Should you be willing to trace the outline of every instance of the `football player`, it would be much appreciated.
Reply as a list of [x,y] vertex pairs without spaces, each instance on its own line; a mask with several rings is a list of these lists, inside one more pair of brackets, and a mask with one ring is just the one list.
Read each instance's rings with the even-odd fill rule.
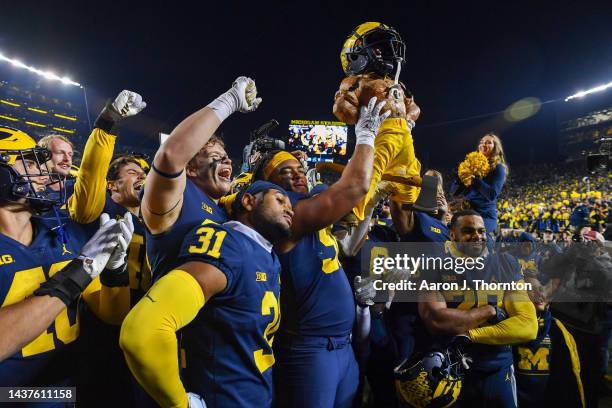
[[51,193],[49,196],[56,197],[64,202],[67,198],[71,196],[74,188],[75,181],[71,174],[73,161],[74,145],[69,139],[61,135],[49,135],[42,138],[37,142],[38,146],[46,149],[51,152],[51,157],[47,164],[50,171],[59,174],[64,182],[64,189],[60,191],[60,183],[52,183],[47,186],[47,190]]
[[352,209],[365,194],[370,183],[374,141],[379,127],[389,113],[380,114],[384,103],[376,104],[376,98],[372,98],[367,106],[361,108],[360,117],[355,127],[356,141],[355,152],[338,181],[319,194],[309,198],[307,184],[302,165],[294,156],[284,151],[273,153],[259,164],[254,173],[254,179],[262,178],[275,183],[290,191],[295,213],[290,238],[277,245],[283,269],[283,295],[280,302],[283,315],[279,337],[274,344],[277,363],[274,369],[278,406],[305,407],[338,407],[351,406],[358,384],[358,369],[350,342],[350,336],[355,318],[355,306],[351,287],[340,262],[338,244],[331,232],[331,226]]
[[347,76],[342,82],[335,96],[333,111],[338,119],[349,124],[356,123],[359,107],[365,105],[373,95],[386,102],[385,110],[391,114],[388,120],[383,123],[376,139],[374,165],[369,191],[356,208],[356,215],[361,221],[367,217],[380,198],[378,186],[384,175],[400,177],[410,184],[391,182],[383,189],[392,194],[391,199],[403,203],[413,204],[418,194],[420,182],[420,163],[415,155],[411,132],[420,114],[420,109],[414,102],[412,95],[398,82],[400,69],[405,59],[405,46],[396,30],[380,22],[367,22],[358,26],[344,42],[340,55],[343,71]]
[[67,200],[71,218],[78,223],[87,224],[96,221],[102,213],[110,214],[111,218],[118,218],[128,210],[134,217],[135,234],[129,245],[127,274],[114,282],[101,281],[103,287],[128,287],[136,293],[130,295],[129,291],[117,289],[107,295],[113,298],[109,305],[117,306],[116,310],[109,311],[108,321],[119,324],[131,305],[135,304],[150,286],[151,276],[150,268],[145,258],[144,237],[144,227],[138,218],[140,204],[138,195],[144,184],[146,174],[139,161],[133,156],[120,156],[111,162],[118,128],[123,119],[136,115],[145,108],[146,104],[140,95],[134,92],[123,90],[115,99],[104,108],[95,122],[93,130],[85,146],[78,178],[74,187],[74,194]]
[[441,269],[434,271],[424,271],[424,280],[429,285],[441,283],[457,285],[448,290],[429,290],[421,292],[418,307],[420,316],[429,332],[441,341],[439,336],[464,335],[465,342],[470,343],[464,350],[473,360],[467,373],[459,400],[466,406],[482,406],[517,407],[516,399],[512,352],[510,345],[522,343],[535,339],[538,328],[535,310],[525,290],[519,287],[515,290],[495,289],[477,290],[479,282],[501,284],[524,283],[518,262],[508,253],[491,253],[486,243],[486,232],[483,218],[475,211],[467,210],[454,213],[449,229],[450,241],[444,256],[465,262],[470,259],[474,262],[483,261],[482,267],[467,268],[461,273],[454,272],[459,262],[454,263],[455,269]]
[[169,137],[159,148],[154,158],[148,178],[141,206],[142,216],[147,229],[146,240],[148,257],[153,271],[154,280],[171,270],[177,257],[181,242],[186,233],[205,219],[209,219],[216,222],[224,222],[227,216],[217,204],[218,200],[230,190],[232,167],[222,141],[213,135],[222,122],[235,112],[251,112],[257,109],[262,99],[258,98],[254,80],[246,77],[238,77],[230,89],[205,107],[186,118],[174,129]]
[[[86,143],[77,181],[74,187],[74,194],[68,199],[68,207],[72,219],[79,223],[87,224],[96,221],[103,212],[115,219],[128,211],[134,216],[134,233],[128,248],[127,268],[124,274],[114,276],[113,281],[105,278],[99,280],[96,290],[100,291],[101,307],[105,315],[102,321],[84,305],[81,309],[81,324],[83,328],[79,343],[81,347],[78,402],[84,405],[109,405],[119,403],[129,403],[133,391],[129,372],[118,344],[120,323],[131,307],[137,303],[150,286],[152,278],[144,244],[144,226],[138,217],[140,203],[138,195],[145,181],[146,173],[137,157],[130,155],[124,155],[111,160],[119,128],[124,120],[141,112],[147,106],[140,95],[124,89],[114,100],[106,105],[94,123],[94,128]],[[99,394],[100,387],[115,389],[114,393]],[[144,391],[136,392],[146,398]]]
[[74,384],[74,343],[79,334],[78,300],[82,296],[97,311],[99,302],[99,292],[92,292],[88,286],[99,274],[112,275],[122,272],[125,262],[125,252],[133,230],[129,213],[120,221],[101,218],[102,228],[85,244],[87,232],[77,224],[70,222],[58,226],[34,215],[46,212],[61,203],[48,196],[45,187],[49,182],[64,183],[58,174],[48,172],[45,163],[51,158],[48,150],[36,147],[34,140],[24,133],[3,127],[0,131],[0,253],[0,306],[0,386],[37,386]]
[[391,202],[391,207],[393,218],[396,222],[395,226],[403,242],[444,242],[448,240],[448,229],[444,221],[448,208],[447,202],[444,193],[442,175],[437,171],[433,170],[429,170],[424,174],[433,176],[438,179],[436,199],[437,210],[429,212],[419,211],[412,209],[403,208],[394,201]]
[[[206,406],[210,408],[221,407],[270,407],[272,403],[272,341],[279,324],[280,263],[271,246],[289,237],[293,214],[287,194],[282,188],[269,182],[257,181],[239,193],[233,205],[234,220],[220,225],[209,221],[192,229],[186,237],[180,250],[179,266],[157,281],[146,295],[130,312],[123,323],[120,342],[131,370],[140,383],[162,407]],[[176,332],[182,328],[183,368],[181,378],[179,372]]]

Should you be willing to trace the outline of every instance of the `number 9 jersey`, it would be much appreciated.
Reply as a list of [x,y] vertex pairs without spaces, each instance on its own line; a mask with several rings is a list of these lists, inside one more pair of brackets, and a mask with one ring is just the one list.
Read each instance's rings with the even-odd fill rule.
[[189,233],[181,248],[180,263],[193,262],[202,262],[215,266],[227,277],[227,288],[209,299],[193,321],[182,330],[181,347],[182,378],[186,389],[203,397],[208,407],[269,407],[272,403],[272,366],[274,362],[272,351],[273,338],[280,322],[279,300],[280,284],[280,263],[269,242],[254,230],[236,221],[231,221],[222,225],[206,222]]

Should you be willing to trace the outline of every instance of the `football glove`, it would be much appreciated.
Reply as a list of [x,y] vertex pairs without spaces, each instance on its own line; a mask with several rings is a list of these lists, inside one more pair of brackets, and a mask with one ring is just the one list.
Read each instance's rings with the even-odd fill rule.
[[372,97],[367,106],[362,106],[360,109],[360,116],[355,126],[356,144],[366,144],[374,148],[374,140],[380,126],[385,119],[390,115],[391,111],[387,111],[381,115],[380,113],[387,101],[383,101],[377,104],[377,97]]
[[201,397],[197,394],[190,392],[187,394],[188,398],[188,407],[191,408],[206,408],[206,404],[203,398]]
[[116,129],[119,122],[123,119],[137,114],[147,107],[140,94],[127,90],[122,90],[117,96],[114,101],[107,103],[106,105],[96,120],[94,127],[99,128],[107,132],[112,134],[116,133]]
[[[100,280],[104,285],[109,287],[126,286],[129,282],[129,275],[127,271],[127,264],[126,260],[128,247],[133,235],[134,229],[131,213],[127,211],[123,218],[119,219],[118,223],[122,233],[118,237],[118,243],[110,257],[104,269],[100,275]],[[100,218],[102,225],[109,219],[108,214],[103,214]]]
[[354,292],[357,304],[363,307],[370,306],[375,304],[374,299],[376,296],[376,290],[374,287],[374,283],[375,279],[370,277],[363,279],[360,275],[356,275],[354,279]]
[[[125,265],[127,250],[134,231],[134,227],[131,213],[128,211],[118,222],[121,232],[121,233],[118,237],[118,244],[115,248],[108,261],[105,269],[114,270],[121,268]],[[109,216],[105,213],[100,217],[101,225],[108,221]]]
[[263,98],[257,97],[257,91],[255,81],[249,77],[239,76],[234,82],[231,88],[226,92],[218,97],[207,106],[214,111],[221,122],[223,121],[233,113],[237,111],[244,113],[252,112],[257,109]]
[[57,297],[63,301],[67,306],[71,304],[79,297],[81,293],[89,284],[94,279],[101,273],[111,256],[119,242],[119,237],[122,233],[120,225],[115,219],[108,219],[107,215],[106,221],[93,236],[83,247],[78,257],[72,261],[48,280],[42,284],[34,294],[37,296],[42,296],[47,295]]
[[114,112],[119,114],[123,118],[133,116],[141,112],[148,105],[142,99],[141,95],[137,93],[127,90],[122,90],[119,94],[111,104]]

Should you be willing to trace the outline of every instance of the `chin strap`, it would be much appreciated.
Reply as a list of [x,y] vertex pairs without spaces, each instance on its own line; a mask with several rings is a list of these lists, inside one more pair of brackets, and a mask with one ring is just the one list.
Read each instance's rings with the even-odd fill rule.
[[400,93],[399,91],[400,87],[399,82],[399,78],[401,71],[401,66],[402,60],[403,59],[399,58],[395,61],[397,66],[394,78],[394,84],[391,88],[390,91],[391,95],[395,100],[400,99]]
[[395,61],[397,62],[397,66],[395,75],[394,80],[394,84],[397,85],[399,84],[399,78],[401,71],[401,66],[402,60],[403,59],[399,58]]

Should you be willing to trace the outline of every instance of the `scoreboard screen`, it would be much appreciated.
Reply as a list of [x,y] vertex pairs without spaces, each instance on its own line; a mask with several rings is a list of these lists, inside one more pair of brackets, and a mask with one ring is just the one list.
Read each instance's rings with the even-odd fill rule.
[[292,120],[289,125],[288,148],[295,150],[301,150],[306,152],[311,162],[333,162],[335,158],[347,155],[347,125],[341,122],[329,121]]

